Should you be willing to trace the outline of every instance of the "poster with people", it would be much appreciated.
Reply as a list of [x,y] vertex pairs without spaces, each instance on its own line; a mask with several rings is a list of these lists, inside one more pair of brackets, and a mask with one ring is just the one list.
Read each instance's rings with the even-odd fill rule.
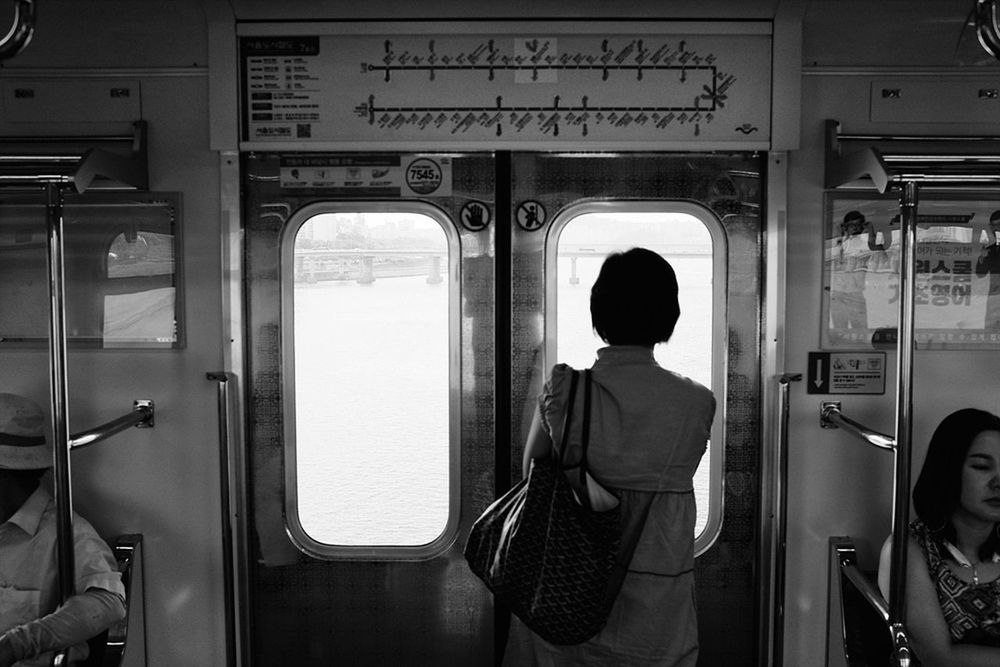
[[[914,329],[917,346],[924,349],[1000,349],[1000,200],[990,200],[986,195],[938,196],[922,193],[917,210]],[[838,192],[826,194],[825,211],[823,318],[821,342],[823,349],[867,349],[895,340],[898,320],[900,292],[900,210],[896,196]]]

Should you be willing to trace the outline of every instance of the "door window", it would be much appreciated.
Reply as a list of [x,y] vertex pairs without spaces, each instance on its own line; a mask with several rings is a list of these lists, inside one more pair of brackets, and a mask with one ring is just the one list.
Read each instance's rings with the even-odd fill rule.
[[[669,343],[656,345],[653,354],[660,365],[703,384],[720,397],[723,384],[725,350],[723,320],[726,289],[724,268],[725,248],[723,231],[716,217],[706,209],[691,204],[672,202],[599,202],[570,207],[553,226],[557,259],[554,279],[550,284],[550,307],[554,304],[554,315],[548,309],[547,327],[555,326],[555,335],[548,331],[548,338],[555,341],[555,360],[581,369],[593,365],[597,349],[605,345],[591,327],[589,304],[590,291],[606,255],[642,246],[662,255],[672,266],[678,279],[681,316]],[[697,507],[696,548],[706,549],[721,527],[722,429],[714,426],[711,441],[694,479]]]
[[436,208],[402,203],[391,207],[317,205],[295,219],[284,236],[282,274],[286,311],[284,351],[288,380],[286,387],[286,487],[289,527],[300,548],[319,556],[369,555],[374,548],[386,556],[413,557],[413,549],[431,551],[454,524],[455,480],[454,406],[450,389],[456,364],[450,346],[457,281],[450,266],[454,241]]

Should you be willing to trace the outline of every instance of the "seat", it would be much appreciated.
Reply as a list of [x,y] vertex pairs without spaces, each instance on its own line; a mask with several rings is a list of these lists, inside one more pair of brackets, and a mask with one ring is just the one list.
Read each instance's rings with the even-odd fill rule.
[[845,664],[849,667],[883,667],[895,664],[893,636],[889,623],[888,605],[875,584],[875,573],[858,568],[855,544],[849,537],[831,537],[829,541],[830,547],[830,571],[829,620],[832,628],[839,624],[843,663],[833,654],[839,650],[834,644],[832,631],[828,657],[830,664]]
[[143,580],[142,555],[142,534],[126,534],[118,537],[112,547],[126,592],[125,618],[107,630],[88,641],[90,653],[82,667],[144,667],[146,663]]

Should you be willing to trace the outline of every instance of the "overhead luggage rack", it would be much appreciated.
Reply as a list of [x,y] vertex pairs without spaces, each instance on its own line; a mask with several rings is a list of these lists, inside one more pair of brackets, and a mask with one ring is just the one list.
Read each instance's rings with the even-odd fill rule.
[[[21,136],[0,136],[0,187],[30,187],[52,184],[81,193],[92,189],[109,190],[147,190],[149,184],[147,138],[147,125],[145,121],[138,121],[133,124],[131,134],[118,135],[29,137]],[[79,151],[67,148],[80,146]]]
[[1000,185],[1000,136],[938,135],[931,136],[899,135],[842,134],[839,121],[827,119],[825,129],[825,187],[829,189],[840,188],[874,188],[883,193],[890,189],[901,189],[904,183],[913,183],[928,187],[980,189]]

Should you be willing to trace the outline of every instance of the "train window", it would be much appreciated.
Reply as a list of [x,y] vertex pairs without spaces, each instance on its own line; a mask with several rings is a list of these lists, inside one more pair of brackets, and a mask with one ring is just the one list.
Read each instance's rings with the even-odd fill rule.
[[723,436],[721,414],[724,392],[726,342],[724,318],[726,297],[725,270],[725,235],[716,216],[698,205],[680,202],[595,202],[570,207],[554,222],[552,232],[556,242],[549,245],[549,252],[555,254],[556,275],[549,285],[547,316],[549,357],[581,369],[591,366],[596,358],[596,350],[604,344],[591,328],[589,294],[604,258],[611,252],[642,246],[658,252],[670,262],[677,274],[682,314],[670,342],[654,347],[655,358],[662,366],[689,377],[712,389],[720,404],[708,449],[694,478],[697,505],[696,550],[702,552],[713,542],[721,526]]
[[282,239],[286,385],[286,517],[298,547],[317,557],[406,558],[429,556],[448,543],[457,524],[457,410],[451,390],[457,380],[458,364],[450,342],[457,325],[457,270],[457,234],[436,208],[412,203],[358,205],[314,204],[293,218]]
[[[177,348],[184,345],[179,266],[176,256],[180,246],[179,195],[167,193],[99,193],[66,197],[63,208],[63,244],[67,342],[70,347],[137,348]],[[13,196],[0,204],[0,302],[11,305],[0,310],[0,340],[38,346],[47,345],[49,323],[46,215],[45,203],[36,196]]]

